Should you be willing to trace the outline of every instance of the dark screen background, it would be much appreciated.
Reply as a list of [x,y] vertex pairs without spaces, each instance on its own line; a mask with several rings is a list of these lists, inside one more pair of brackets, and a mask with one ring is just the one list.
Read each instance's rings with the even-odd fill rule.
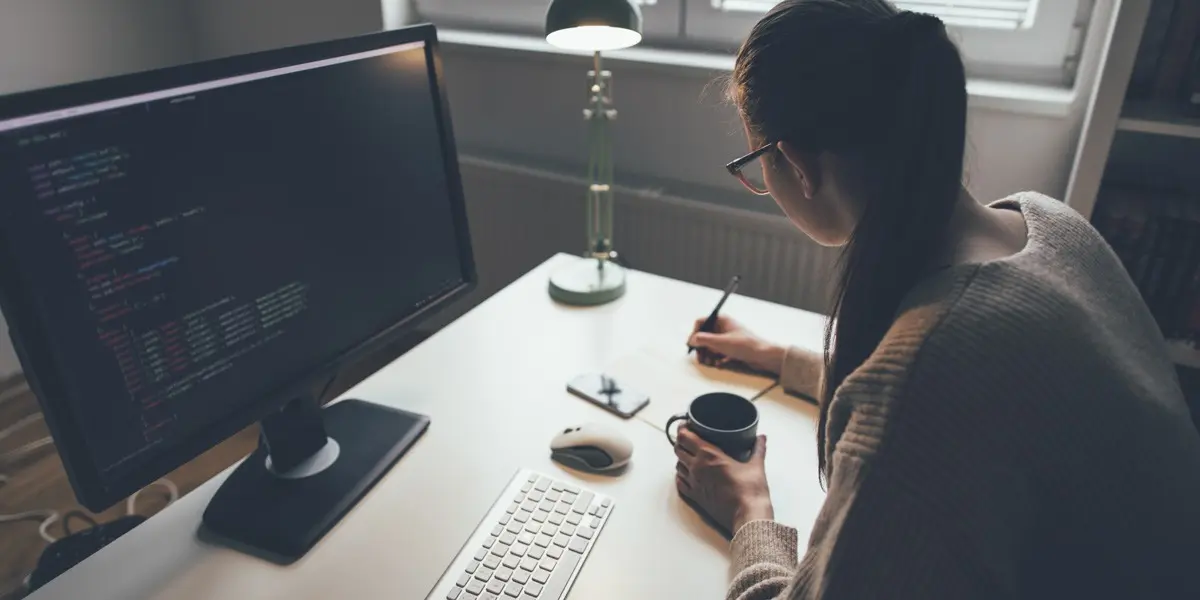
[[149,449],[176,444],[276,388],[296,381],[465,281],[425,48],[412,49],[0,133],[0,195],[6,236],[25,287],[33,292],[72,406],[102,477],[110,480],[145,461]]

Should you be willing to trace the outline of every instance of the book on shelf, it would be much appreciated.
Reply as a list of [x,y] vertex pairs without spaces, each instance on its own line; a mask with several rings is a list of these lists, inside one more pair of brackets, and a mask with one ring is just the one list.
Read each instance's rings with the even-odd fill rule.
[[1109,243],[1139,290],[1164,335],[1176,345],[1195,347],[1200,341],[1200,199],[1185,193],[1133,188],[1109,184],[1102,189],[1093,221],[1096,227]]

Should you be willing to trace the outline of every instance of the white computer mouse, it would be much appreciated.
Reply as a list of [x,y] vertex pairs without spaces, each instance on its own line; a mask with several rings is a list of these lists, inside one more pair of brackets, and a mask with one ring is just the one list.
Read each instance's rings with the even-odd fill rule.
[[570,467],[588,471],[598,472],[611,471],[625,466],[631,459],[633,446],[628,438],[611,428],[597,424],[586,424],[578,426],[565,428],[551,440],[551,458]]

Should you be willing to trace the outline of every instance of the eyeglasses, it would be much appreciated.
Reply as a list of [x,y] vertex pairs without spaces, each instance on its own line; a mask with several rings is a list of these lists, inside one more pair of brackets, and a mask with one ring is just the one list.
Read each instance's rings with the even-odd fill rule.
[[745,167],[752,162],[777,148],[777,142],[771,142],[752,152],[726,165],[727,171],[736,178],[751,192],[757,195],[769,195],[761,169],[757,170],[757,177],[753,172],[750,176],[745,173]]

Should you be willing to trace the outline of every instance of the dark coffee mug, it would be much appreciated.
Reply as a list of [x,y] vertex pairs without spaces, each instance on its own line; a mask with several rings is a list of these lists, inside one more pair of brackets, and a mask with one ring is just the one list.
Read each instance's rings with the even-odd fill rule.
[[734,394],[720,392],[702,395],[693,400],[687,412],[670,418],[665,427],[667,438],[674,447],[676,440],[671,433],[671,426],[675,421],[686,420],[689,428],[701,438],[718,447],[731,457],[744,462],[752,455],[756,439],[759,418],[757,409],[751,401]]

